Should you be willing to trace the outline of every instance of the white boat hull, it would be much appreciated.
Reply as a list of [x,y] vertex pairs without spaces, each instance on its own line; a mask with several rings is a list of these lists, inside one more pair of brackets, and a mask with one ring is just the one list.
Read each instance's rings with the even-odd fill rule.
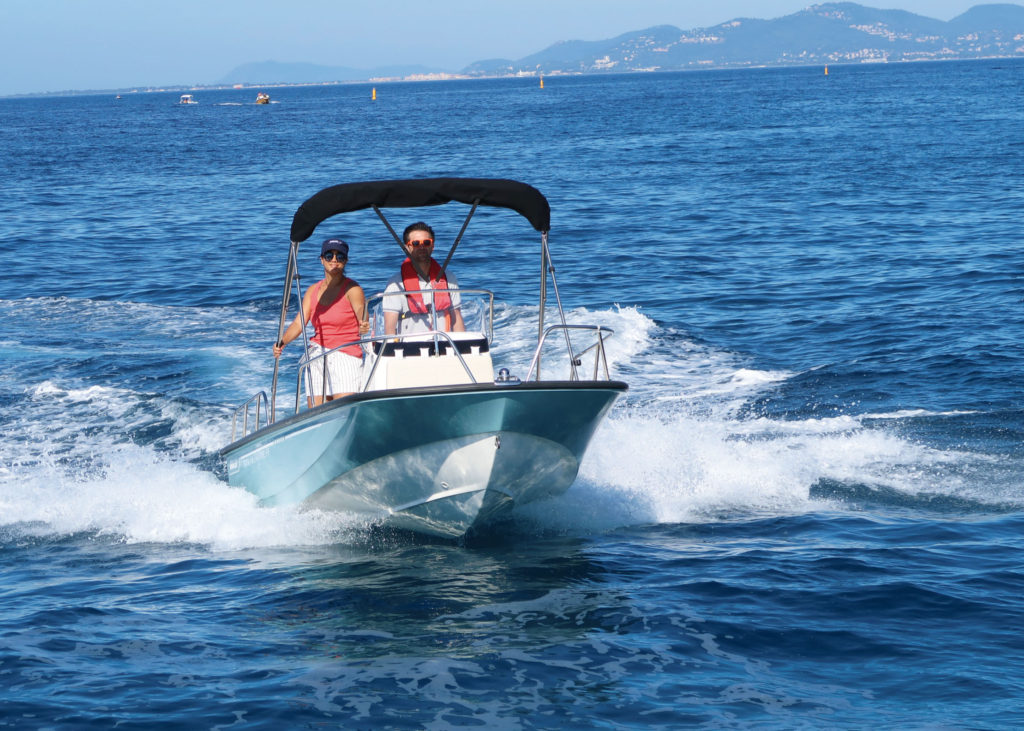
[[580,465],[574,455],[558,443],[525,434],[498,432],[434,442],[392,454],[356,468],[336,478],[305,500],[309,507],[385,516],[393,526],[434,535],[461,537],[476,524],[489,522],[507,512],[515,505],[564,492],[575,479]]
[[625,385],[617,382],[573,383],[504,387],[478,386],[467,389],[441,389],[427,393],[379,393],[371,397],[349,397],[264,429],[224,449],[231,484],[247,487],[269,505],[295,504],[356,514],[395,527],[454,539],[497,519],[518,505],[563,493],[575,480],[584,451],[597,425]]

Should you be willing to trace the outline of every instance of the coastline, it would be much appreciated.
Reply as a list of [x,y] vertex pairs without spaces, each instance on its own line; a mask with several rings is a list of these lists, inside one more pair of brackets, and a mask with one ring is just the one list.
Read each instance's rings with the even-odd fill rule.
[[366,79],[310,82],[290,82],[194,85],[171,85],[80,90],[68,90],[2,95],[0,99],[29,99],[83,96],[122,95],[270,89],[448,81],[464,81],[548,77],[606,76],[762,69],[816,68],[826,66],[831,68],[932,63],[967,62],[987,62],[995,60],[1024,60],[1023,54],[1000,54],[988,56],[974,56],[950,58],[924,58],[889,60],[872,58],[854,62],[754,64],[744,63],[704,65],[694,68],[650,68],[627,70],[600,70],[584,72],[558,70],[546,71],[521,71],[510,74],[488,75],[449,73],[414,74],[401,77],[370,77]]

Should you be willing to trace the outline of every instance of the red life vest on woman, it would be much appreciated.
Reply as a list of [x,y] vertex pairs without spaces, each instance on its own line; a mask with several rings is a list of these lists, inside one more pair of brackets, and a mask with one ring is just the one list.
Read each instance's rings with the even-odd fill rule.
[[[406,258],[401,266],[401,272],[409,308],[413,314],[422,315],[428,314],[429,310],[421,293],[417,291],[421,288],[419,276],[410,259]],[[434,307],[436,311],[445,313],[446,323],[446,329],[450,330],[452,325],[451,298],[446,291],[433,294]],[[428,274],[430,289],[448,289],[448,283],[442,272],[440,266],[432,257]]]

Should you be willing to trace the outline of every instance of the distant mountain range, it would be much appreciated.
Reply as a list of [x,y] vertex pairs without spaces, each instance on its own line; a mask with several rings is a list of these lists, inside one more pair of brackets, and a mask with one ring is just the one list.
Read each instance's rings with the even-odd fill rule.
[[1012,4],[982,4],[947,22],[903,11],[869,8],[852,2],[817,4],[794,14],[769,20],[739,18],[708,28],[685,30],[666,25],[627,33],[604,41],[563,41],[519,60],[497,59],[478,61],[457,72],[419,67],[363,69],[269,62],[239,66],[218,83],[302,83],[363,80],[378,78],[465,78],[494,76],[578,74],[612,72],[671,71],[688,69],[967,59],[993,57],[1024,57],[1024,6]]

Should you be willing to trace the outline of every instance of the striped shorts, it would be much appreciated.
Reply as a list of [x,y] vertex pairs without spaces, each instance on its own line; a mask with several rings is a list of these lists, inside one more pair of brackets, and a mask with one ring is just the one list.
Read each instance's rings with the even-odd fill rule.
[[[332,352],[324,358],[316,358],[328,350],[318,344],[310,341],[306,357],[302,361],[302,365],[309,361],[309,368],[304,368],[306,396],[311,399],[317,395],[359,392],[362,387],[362,359],[339,351]],[[327,361],[326,376],[324,372],[324,361]]]

